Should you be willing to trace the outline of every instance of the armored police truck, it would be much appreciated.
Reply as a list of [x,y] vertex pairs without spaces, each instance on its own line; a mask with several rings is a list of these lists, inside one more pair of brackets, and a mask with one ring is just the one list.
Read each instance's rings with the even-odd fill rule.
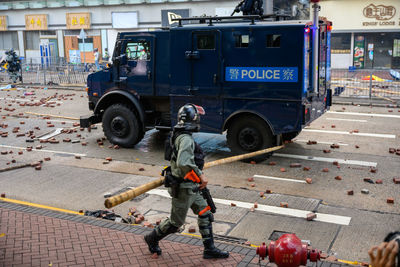
[[118,34],[113,55],[113,64],[105,69],[89,75],[87,80],[89,107],[93,114],[81,117],[81,127],[88,127],[92,124],[102,122],[104,133],[110,142],[125,147],[132,147],[142,139],[146,131],[153,128],[163,131],[169,131],[176,122],[178,108],[188,102],[204,107],[206,113],[201,119],[201,131],[211,133],[222,133],[227,130],[227,143],[232,152],[236,154],[249,152],[273,146],[280,142],[294,138],[305,126],[323,114],[331,104],[330,75],[330,56],[331,22],[320,18],[315,23],[304,21],[273,21],[265,16],[250,15],[234,17],[213,17],[181,18],[177,26],[148,32],[124,32]]

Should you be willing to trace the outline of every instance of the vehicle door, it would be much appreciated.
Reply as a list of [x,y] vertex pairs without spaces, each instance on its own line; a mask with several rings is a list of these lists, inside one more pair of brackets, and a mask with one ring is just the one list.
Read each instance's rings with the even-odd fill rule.
[[200,30],[192,32],[192,51],[190,52],[191,62],[191,82],[189,90],[189,94],[193,95],[198,102],[204,107],[206,115],[202,117],[201,123],[203,131],[218,132],[222,127],[222,118],[223,110],[221,96],[221,90],[223,77],[221,70],[221,61],[222,56],[221,51],[221,32],[217,30]]
[[155,37],[152,35],[140,35],[136,36],[126,36],[121,49],[121,54],[125,54],[126,58],[120,66],[120,78],[121,82],[125,83],[126,87],[133,90],[142,95],[153,95],[154,91],[154,78]]

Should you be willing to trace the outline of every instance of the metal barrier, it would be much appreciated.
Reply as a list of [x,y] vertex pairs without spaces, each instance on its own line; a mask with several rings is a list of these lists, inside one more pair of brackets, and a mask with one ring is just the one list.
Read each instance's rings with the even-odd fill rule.
[[351,69],[332,69],[331,86],[334,96],[345,97],[376,98],[400,99],[400,80],[397,79],[390,74],[390,70],[385,70],[373,69],[369,70],[361,69],[363,70],[350,68]]

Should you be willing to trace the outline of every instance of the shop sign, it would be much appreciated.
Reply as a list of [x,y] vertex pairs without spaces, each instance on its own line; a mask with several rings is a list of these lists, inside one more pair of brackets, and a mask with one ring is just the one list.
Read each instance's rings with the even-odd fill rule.
[[357,36],[354,41],[354,56],[353,63],[355,67],[360,68],[364,68],[364,60],[365,44],[365,40],[364,36]]
[[7,16],[0,16],[0,31],[7,31]]
[[[363,9],[363,13],[364,17],[368,19],[372,19],[374,21],[368,20],[370,21],[363,21],[362,24],[364,26],[395,26],[397,22],[393,19],[396,14],[396,9],[394,6],[378,5],[370,4]],[[400,20],[398,23],[399,23],[400,26]]]
[[26,30],[47,30],[48,28],[47,19],[47,15],[45,14],[33,14],[31,15],[25,15],[25,26]]
[[66,13],[66,23],[67,29],[90,29],[91,25],[91,16],[89,12],[84,12],[80,13]]
[[[163,27],[167,27],[173,25],[177,25],[179,21],[175,21],[172,19],[185,18],[189,17],[189,9],[172,9],[170,10],[161,10],[162,24]],[[186,24],[189,22],[185,21],[182,21],[182,24]]]

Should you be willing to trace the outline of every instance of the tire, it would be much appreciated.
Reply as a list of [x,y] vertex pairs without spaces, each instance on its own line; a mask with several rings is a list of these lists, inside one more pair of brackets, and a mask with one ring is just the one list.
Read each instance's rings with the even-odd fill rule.
[[139,142],[140,142],[144,135],[143,131],[139,125],[138,119],[136,113],[129,107],[123,104],[113,104],[106,109],[103,115],[102,120],[103,131],[108,140],[113,144],[116,144],[122,147],[129,148],[133,147]]
[[285,141],[290,141],[299,135],[300,132],[296,132],[298,131],[294,132],[284,133],[282,135],[282,140]]
[[[245,116],[233,122],[228,129],[227,138],[227,143],[229,147],[234,154],[242,154],[260,150],[274,146],[274,137],[271,130],[267,124],[261,119],[256,117],[249,116]],[[270,157],[272,154],[271,152],[241,161],[245,162],[249,162],[251,161],[260,162]]]

